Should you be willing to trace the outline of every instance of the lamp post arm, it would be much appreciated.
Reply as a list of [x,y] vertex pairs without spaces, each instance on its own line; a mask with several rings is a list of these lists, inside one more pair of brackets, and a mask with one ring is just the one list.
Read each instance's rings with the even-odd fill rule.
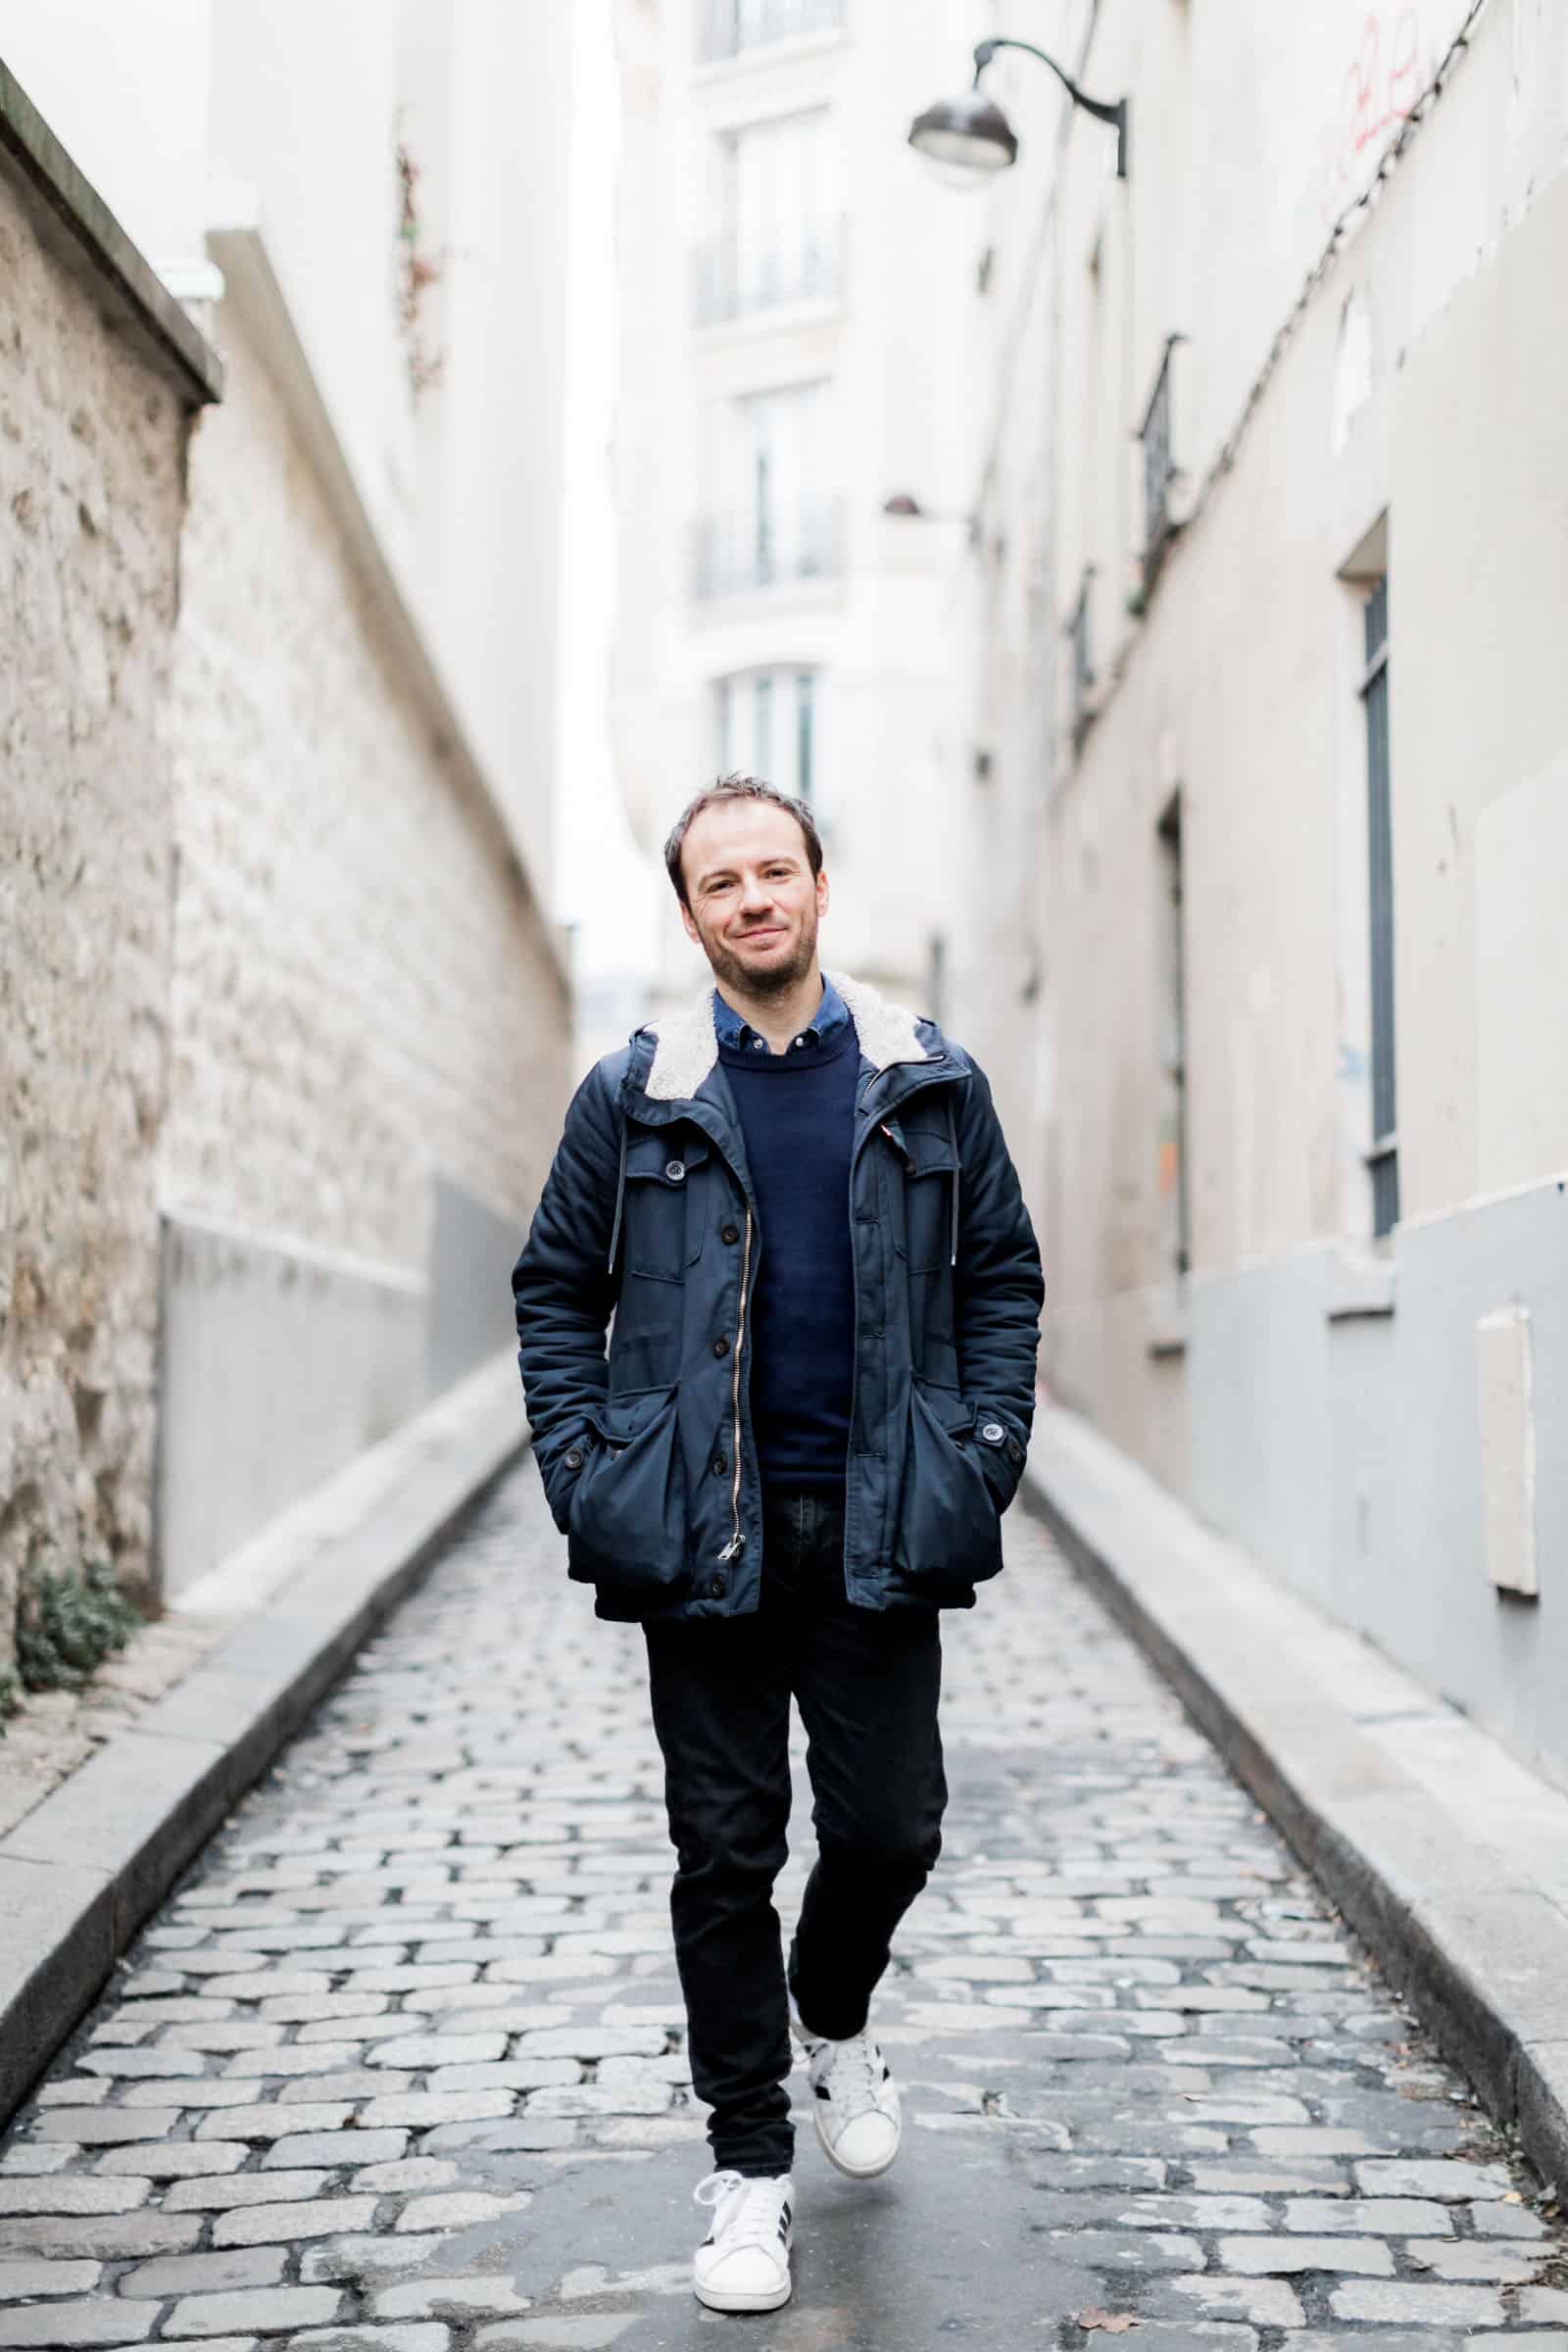
[[1118,133],[1117,176],[1127,176],[1127,101],[1123,99],[1113,103],[1098,101],[1087,95],[1054,58],[1033,44],[1010,36],[993,36],[978,43],[974,51],[974,86],[978,87],[981,75],[999,49],[1008,48],[1022,50],[1048,66],[1063,86],[1074,104],[1096,118],[1116,126]]

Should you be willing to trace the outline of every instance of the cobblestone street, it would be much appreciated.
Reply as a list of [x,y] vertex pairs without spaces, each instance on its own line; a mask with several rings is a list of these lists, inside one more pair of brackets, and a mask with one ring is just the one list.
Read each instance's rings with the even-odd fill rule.
[[[0,2346],[383,2347],[383,2352],[683,2346],[737,2323],[782,2352],[902,2352],[947,2343],[1092,2345],[1107,2318],[1149,2351],[1262,2352],[1362,2338],[1397,2352],[1511,2337],[1568,2352],[1564,2235],[1494,2133],[1166,1691],[1019,1509],[1008,1517],[1010,1572],[949,1627],[945,1726],[953,1797],[940,1871],[906,1924],[875,2015],[906,2093],[906,2151],[885,2180],[859,2187],[831,2173],[802,2119],[794,2304],[743,2324],[701,2312],[688,2287],[707,2147],[686,2081],[666,1911],[669,1860],[636,1632],[594,1622],[588,1593],[568,1584],[530,1462],[519,1465],[177,1890],[11,2132],[0,2166]],[[798,1850],[782,1891],[793,1906],[808,1858]]]

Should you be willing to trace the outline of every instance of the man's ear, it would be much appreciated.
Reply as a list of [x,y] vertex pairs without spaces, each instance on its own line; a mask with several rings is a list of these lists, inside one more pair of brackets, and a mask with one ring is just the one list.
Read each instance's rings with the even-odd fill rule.
[[700,934],[689,906],[683,899],[678,904],[681,918],[688,937],[694,942],[700,943]]
[[825,869],[819,869],[816,878],[816,906],[819,917],[827,911],[830,898],[828,879]]

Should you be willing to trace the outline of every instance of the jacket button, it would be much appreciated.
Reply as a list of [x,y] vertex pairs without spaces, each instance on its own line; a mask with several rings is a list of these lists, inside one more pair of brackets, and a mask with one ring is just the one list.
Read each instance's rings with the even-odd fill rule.
[[720,1336],[712,1342],[712,1352],[715,1357],[723,1358],[729,1351],[730,1343],[727,1337]]
[[1015,1463],[1021,1462],[1023,1458],[1023,1448],[1013,1440],[1008,1442],[1007,1450],[1009,1458]]
[[994,1445],[1002,1444],[1006,1434],[1001,1423],[989,1421],[981,1427],[980,1435],[985,1442]]
[[717,1598],[722,1597],[725,1592],[724,1579],[715,1576],[710,1583],[709,1592],[710,1597]]
[[711,1468],[713,1475],[721,1476],[728,1470],[727,1456],[722,1452],[718,1452],[712,1457]]
[[684,1179],[686,1172],[684,1163],[675,1157],[665,1163],[664,1174],[670,1182],[679,1182]]
[[740,1239],[740,1228],[731,1222],[721,1227],[720,1240],[726,1245],[734,1245]]
[[576,1447],[570,1447],[564,1455],[564,1465],[568,1470],[575,1471],[582,1467],[583,1456],[581,1450]]

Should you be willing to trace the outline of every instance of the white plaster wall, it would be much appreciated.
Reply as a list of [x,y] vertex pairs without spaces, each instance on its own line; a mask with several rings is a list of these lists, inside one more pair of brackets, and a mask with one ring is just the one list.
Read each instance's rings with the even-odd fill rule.
[[[988,349],[991,507],[1047,580],[1055,679],[1030,678],[1011,555],[969,583],[974,708],[1025,742],[1030,710],[1046,704],[1042,1044],[1015,1030],[1005,1051],[1019,1087],[1044,1075],[1043,1143],[1031,1197],[1047,1251],[1046,1363],[1052,1383],[1217,1522],[1564,1780],[1562,1575],[1568,1544],[1556,1466],[1568,1457],[1558,1353],[1568,1289],[1560,1220],[1568,1144],[1561,906],[1568,875],[1562,525],[1561,285],[1568,261],[1568,27],[1544,0],[1485,11],[1439,105],[1297,310],[1334,215],[1367,180],[1463,10],[1314,9],[1257,33],[1216,11],[1102,5],[1053,45],[1097,95],[1133,94],[1132,181],[1109,180],[1100,127],[1076,122],[1059,171],[1038,146],[990,199],[1010,325]],[[1387,514],[1401,1227],[1370,1248],[1365,764],[1359,592],[1341,567],[1377,568],[1368,538]],[[1499,1595],[1487,1579],[1476,1320],[1502,1307],[1528,1312],[1535,1345],[1537,1601]],[[1175,1282],[1160,1179],[1164,1025],[1156,819],[1174,786],[1184,803],[1191,1281]],[[1165,336],[1173,331],[1178,514],[1202,502],[1139,614],[1142,492],[1134,441]],[[1061,628],[1093,563],[1098,714],[1074,756]],[[1032,856],[1029,811],[1003,805],[1015,860]],[[1003,100],[1020,122],[1025,60]],[[1028,496],[1031,458],[1046,450],[1044,485]],[[1048,363],[1031,366],[1043,310]]]

